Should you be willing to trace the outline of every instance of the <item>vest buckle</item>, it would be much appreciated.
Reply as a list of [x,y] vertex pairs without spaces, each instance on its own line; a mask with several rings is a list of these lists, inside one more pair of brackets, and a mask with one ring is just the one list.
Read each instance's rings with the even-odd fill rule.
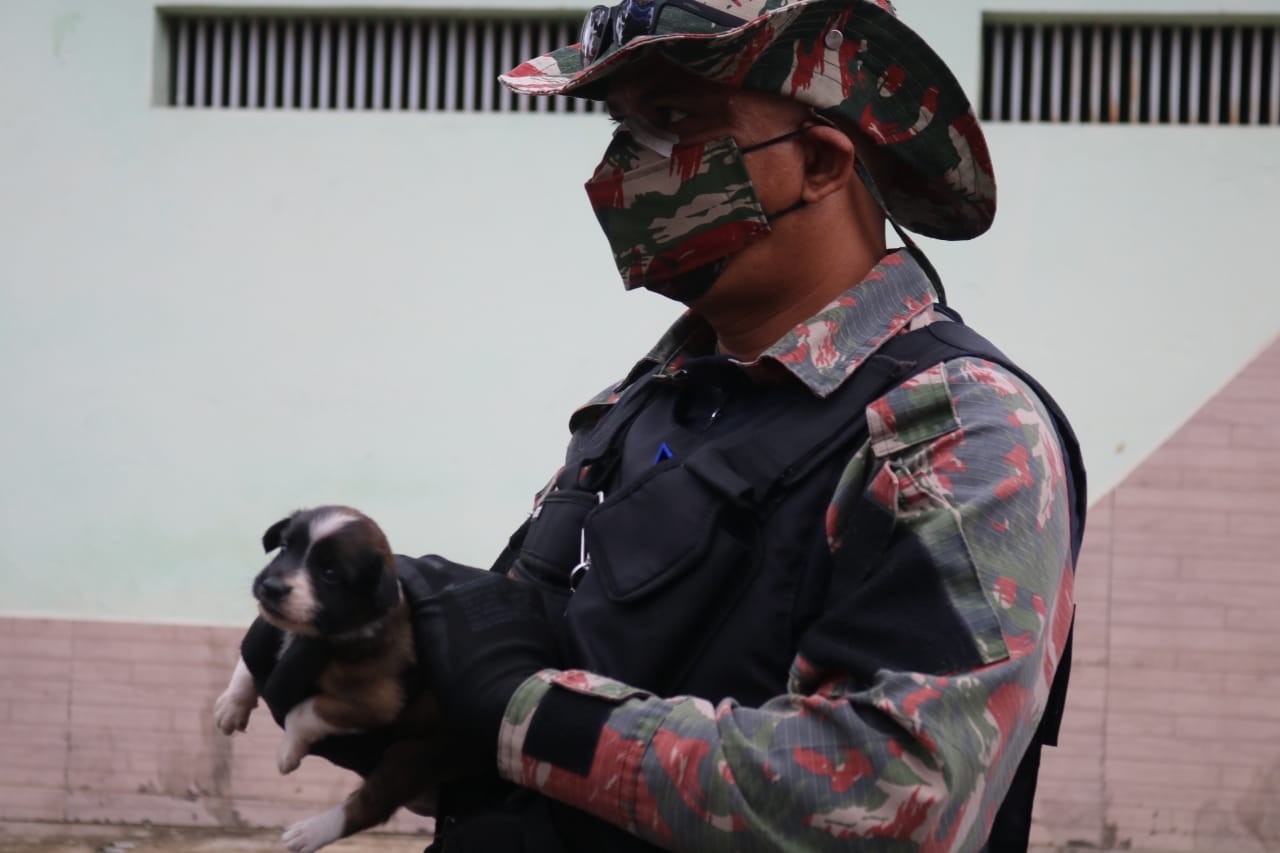
[[[569,580],[570,593],[574,592],[591,567],[591,559],[587,549],[585,535],[585,520],[580,532],[580,548],[579,561],[570,571]],[[603,503],[605,495],[603,491],[596,491],[597,506]]]

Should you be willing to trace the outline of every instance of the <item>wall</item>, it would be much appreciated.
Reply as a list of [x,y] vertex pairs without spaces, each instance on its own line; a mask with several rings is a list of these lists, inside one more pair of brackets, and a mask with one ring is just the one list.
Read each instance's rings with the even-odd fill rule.
[[1280,605],[1280,577],[1274,560],[1280,543],[1280,343],[1279,338],[1091,511],[1086,546],[1078,569],[1075,661],[1060,747],[1046,751],[1036,809],[1038,841],[1126,849],[1252,853],[1280,849],[1280,681],[1274,659],[1280,632],[1273,614]]
[[[600,117],[177,112],[151,105],[155,7],[140,0],[11,0],[0,7],[0,546],[0,615],[1,740],[0,791],[1,817],[276,823],[337,794],[347,782],[331,775],[282,791],[270,768],[253,770],[275,741],[266,725],[234,756],[209,742],[207,711],[234,657],[235,628],[248,622],[260,530],[293,507],[337,500],[361,506],[383,521],[398,550],[486,563],[557,464],[568,411],[626,369],[676,313],[656,298],[622,292],[579,187],[609,135]],[[1277,684],[1268,671],[1276,499],[1274,366],[1280,313],[1272,250],[1280,161],[1276,128],[1057,127],[1000,125],[987,128],[1001,183],[1001,213],[991,234],[974,244],[928,246],[958,308],[1054,390],[1082,435],[1096,504],[1080,578],[1079,660],[1063,747],[1048,758],[1036,836],[1045,843],[1217,850],[1269,849]],[[903,1],[900,8],[974,88],[981,9],[1280,16],[1280,2]],[[163,703],[160,723],[128,703],[137,696]],[[1227,383],[1263,352],[1245,386]],[[106,738],[149,749],[102,752]],[[561,8],[559,3],[510,2],[504,8]]]
[[[1075,660],[1060,746],[1045,752],[1032,837],[1039,847],[1261,853],[1280,847],[1280,683],[1273,660],[1280,629],[1272,615],[1280,603],[1280,581],[1273,560],[1280,543],[1280,337],[1118,487],[1093,506],[1077,579]],[[282,825],[326,807],[344,796],[354,778],[312,758],[288,780],[279,778],[272,763],[279,733],[260,709],[245,735],[226,739],[212,730],[212,700],[224,687],[237,651],[238,629],[0,618],[0,819],[137,822],[230,827]],[[425,822],[402,816],[393,827],[411,831],[425,828]]]
[[[654,340],[676,311],[654,296],[622,293],[580,187],[609,133],[599,117],[175,111],[150,105],[155,10],[141,0],[10,0],[0,12],[0,392],[8,402],[0,442],[0,613],[238,624],[249,614],[246,585],[260,562],[259,531],[294,507],[342,500],[382,519],[397,549],[487,563],[557,464],[568,412],[622,372]],[[1084,442],[1095,496],[1104,494],[1276,334],[1279,295],[1271,284],[1269,242],[1280,153],[1275,128],[1064,127],[996,125],[989,130],[1003,193],[994,231],[977,243],[931,247],[957,307],[1039,375],[1071,413]],[[965,79],[977,75],[978,3],[902,4]],[[1249,12],[1280,9],[1275,2],[1214,7]]]
[[[77,621],[0,618],[0,743],[0,820],[138,824],[239,828],[286,825],[339,804],[356,785],[357,777],[316,758],[306,758],[295,773],[282,779],[274,764],[280,733],[263,706],[253,712],[246,732],[229,738],[214,731],[212,699],[225,688],[241,634],[237,629]],[[402,811],[387,827],[398,832],[429,832],[431,821]]]

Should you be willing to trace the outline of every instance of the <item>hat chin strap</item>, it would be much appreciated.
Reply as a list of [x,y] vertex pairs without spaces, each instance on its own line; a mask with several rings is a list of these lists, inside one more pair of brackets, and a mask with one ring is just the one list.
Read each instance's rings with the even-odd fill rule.
[[885,201],[869,171],[861,158],[855,158],[855,171],[881,210],[899,238],[921,267],[937,292],[940,304],[947,305],[945,290],[940,276],[921,248],[888,211]]

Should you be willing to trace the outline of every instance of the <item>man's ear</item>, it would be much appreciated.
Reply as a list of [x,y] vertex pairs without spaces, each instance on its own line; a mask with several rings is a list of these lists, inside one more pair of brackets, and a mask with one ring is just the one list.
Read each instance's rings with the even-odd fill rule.
[[801,197],[810,204],[821,200],[834,193],[845,190],[856,177],[854,167],[856,156],[853,142],[841,129],[825,125],[813,126],[803,137],[805,156],[805,182]]
[[290,516],[280,520],[269,527],[262,537],[262,543],[264,551],[268,553],[278,548],[282,547],[284,543],[283,534],[293,516]]

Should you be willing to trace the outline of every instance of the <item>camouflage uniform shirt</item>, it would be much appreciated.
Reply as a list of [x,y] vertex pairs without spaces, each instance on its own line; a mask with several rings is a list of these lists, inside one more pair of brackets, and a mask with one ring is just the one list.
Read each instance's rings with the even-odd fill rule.
[[[913,377],[868,406],[869,440],[848,460],[822,523],[837,573],[852,506],[861,501],[877,501],[892,518],[894,533],[882,558],[896,570],[934,573],[980,656],[980,663],[963,671],[921,672],[886,666],[867,679],[795,656],[785,692],[757,707],[687,696],[656,696],[593,673],[546,670],[524,682],[508,705],[499,741],[498,767],[505,778],[604,819],[659,847],[678,850],[803,850],[868,849],[979,850],[1038,723],[1066,640],[1073,607],[1067,475],[1051,416],[1024,383],[1003,368],[980,359],[962,357]],[[890,336],[935,321],[936,292],[909,253],[888,254],[865,279],[742,369],[786,371],[818,397],[832,393]],[[588,694],[612,702],[586,775],[528,756],[524,743],[538,705],[553,688]],[[685,315],[642,363],[649,371],[674,372],[685,358],[709,353],[715,338],[697,316]],[[615,395],[606,393],[576,417],[581,431]],[[893,613],[901,599],[861,602]],[[914,552],[895,555],[891,549],[910,541]],[[875,655],[878,650],[849,648],[850,655]],[[928,636],[930,624],[905,629]]]

